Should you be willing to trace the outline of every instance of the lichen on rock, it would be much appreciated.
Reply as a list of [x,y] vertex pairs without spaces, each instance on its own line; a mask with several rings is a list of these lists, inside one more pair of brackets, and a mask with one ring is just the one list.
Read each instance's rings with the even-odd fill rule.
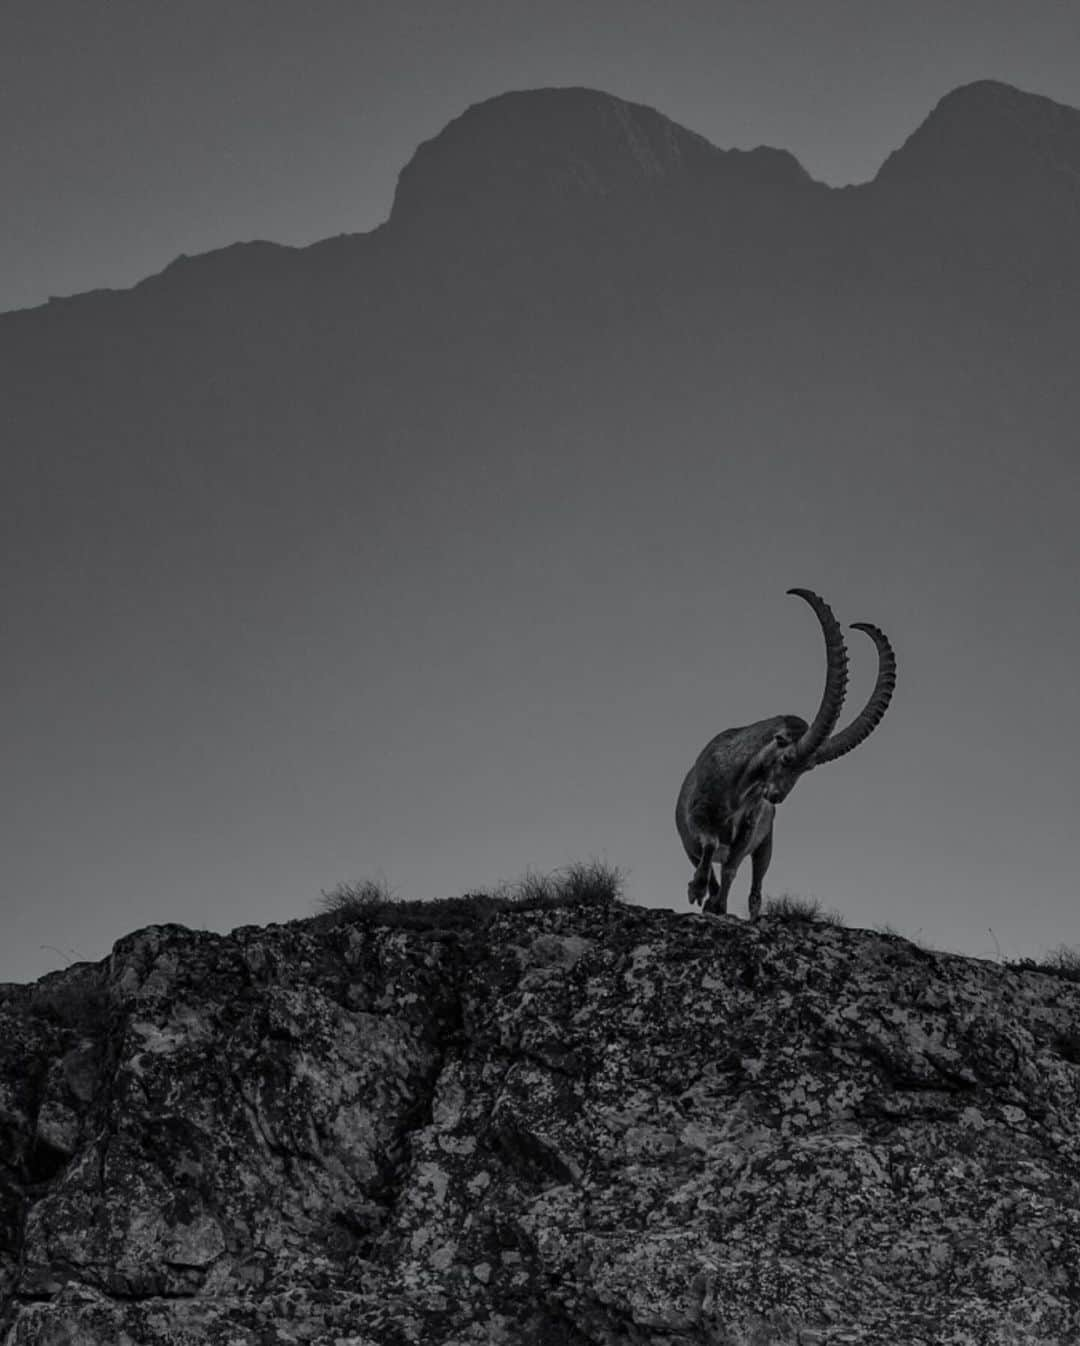
[[[0,1285],[6,1346],[310,1343],[314,1346],[493,1343],[578,1346],[798,1343],[1062,1343],[1080,1340],[1080,1064],[1080,986],[1051,976],[923,950],[895,936],[807,923],[726,920],[613,904],[498,913],[480,929],[446,932],[308,921],[217,935],[155,926],[121,940],[104,964],[72,971],[71,984],[97,1008],[85,1027],[8,989],[0,998]],[[62,1008],[66,974],[52,975],[48,1005]]]

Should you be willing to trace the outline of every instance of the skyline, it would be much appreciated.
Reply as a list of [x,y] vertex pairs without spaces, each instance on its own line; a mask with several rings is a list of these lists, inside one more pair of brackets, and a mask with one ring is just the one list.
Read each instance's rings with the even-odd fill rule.
[[471,105],[516,88],[587,87],[650,106],[721,148],[774,147],[791,151],[813,177],[835,187],[869,179],[951,88],[993,77],[1070,105],[1080,106],[1080,26],[1069,3],[1046,3],[1018,30],[1006,0],[947,11],[927,3],[852,8],[838,0],[808,10],[791,0],[765,5],[690,3],[661,11],[647,2],[532,7],[522,1],[454,5],[327,3],[315,23],[290,0],[233,0],[225,5],[196,0],[171,9],[122,0],[105,7],[60,0],[14,0],[0,28],[0,110],[13,133],[0,146],[0,171],[9,213],[0,252],[0,312],[100,287],[127,288],[175,260],[255,238],[299,246],[341,233],[364,233],[387,219],[397,176],[418,147]]

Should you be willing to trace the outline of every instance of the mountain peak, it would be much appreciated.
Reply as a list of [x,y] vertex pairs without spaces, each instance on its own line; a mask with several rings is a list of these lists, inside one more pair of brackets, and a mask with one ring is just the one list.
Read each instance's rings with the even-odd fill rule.
[[921,182],[998,182],[1062,174],[1080,181],[1080,110],[989,78],[958,87],[942,98],[922,124],[884,163],[875,180],[897,185]]
[[723,151],[649,107],[589,88],[547,88],[506,93],[472,106],[419,148],[401,173],[391,215],[394,224],[432,212],[530,210],[542,202],[624,197],[687,180],[725,176],[760,182],[789,183],[809,182],[809,177],[791,154],[781,150]]

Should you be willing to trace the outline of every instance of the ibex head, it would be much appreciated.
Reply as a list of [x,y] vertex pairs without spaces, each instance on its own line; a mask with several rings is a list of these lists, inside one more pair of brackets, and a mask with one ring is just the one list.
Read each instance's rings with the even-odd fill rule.
[[[839,733],[833,733],[845,698],[848,656],[841,629],[827,603],[807,589],[791,589],[812,607],[821,625],[826,645],[826,684],[817,713],[811,724],[796,716],[781,716],[722,732],[708,743],[687,775],[679,795],[675,822],[695,872],[688,889],[691,902],[701,902],[708,890],[707,912],[725,913],[728,893],[739,864],[749,854],[754,865],[749,907],[752,918],[760,911],[762,881],[771,858],[773,814],[804,772],[846,754],[862,743],[879,723],[891,700],[896,680],[896,657],[884,632],[869,623],[854,623],[854,628],[867,632],[878,650],[878,673],[874,690],[859,715]],[[712,869],[714,859],[721,863],[721,879],[718,884]]]

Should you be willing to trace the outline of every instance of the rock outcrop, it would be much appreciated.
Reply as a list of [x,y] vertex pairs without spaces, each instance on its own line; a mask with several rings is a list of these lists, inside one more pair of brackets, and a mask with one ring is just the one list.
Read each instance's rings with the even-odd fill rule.
[[0,1276],[7,1346],[195,1346],[459,1344],[786,1343],[1064,1343],[1080,1339],[1080,986],[1052,976],[924,950],[896,936],[775,918],[749,923],[614,904],[498,914],[483,927],[408,929],[315,920],[214,935],[173,926],[150,927],[120,941],[105,964],[73,968],[32,989],[5,987],[0,1008]]

